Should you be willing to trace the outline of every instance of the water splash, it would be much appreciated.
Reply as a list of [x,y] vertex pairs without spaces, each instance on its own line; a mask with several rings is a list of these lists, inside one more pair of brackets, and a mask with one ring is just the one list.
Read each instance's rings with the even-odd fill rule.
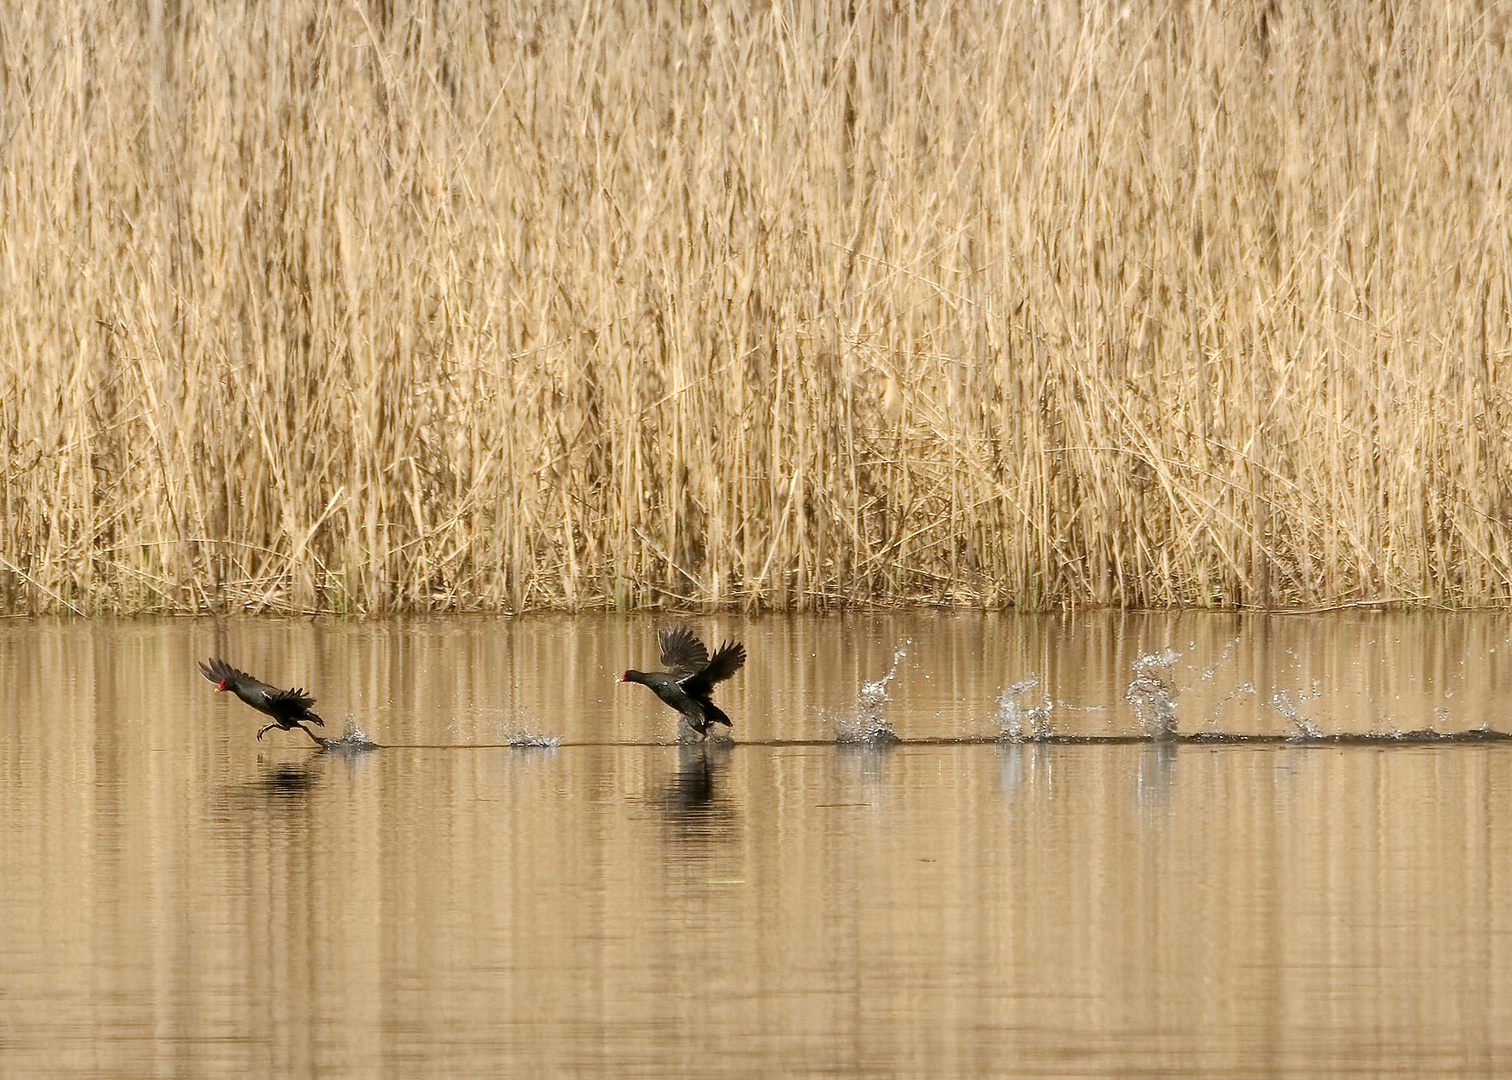
[[354,724],[348,723],[341,737],[323,740],[322,749],[328,752],[355,754],[378,749],[379,745],[369,739],[363,730]]
[[895,677],[902,660],[907,656],[907,643],[896,650],[887,673],[878,680],[863,684],[857,703],[854,718],[835,716],[836,741],[841,743],[881,745],[899,742],[897,734],[885,716],[885,708],[889,699],[888,686]]
[[859,704],[863,710],[879,711],[888,699],[887,687],[896,676],[900,664],[907,654],[906,644],[895,651],[891,665],[885,675],[877,680],[863,685]]
[[1291,738],[1300,741],[1311,741],[1323,738],[1325,732],[1312,720],[1301,713],[1302,701],[1320,696],[1316,683],[1312,695],[1300,694],[1300,700],[1294,699],[1289,691],[1285,689],[1278,690],[1265,704],[1276,710],[1292,725]]
[[517,718],[509,717],[504,709],[479,709],[481,729],[479,733],[487,740],[490,736],[499,743],[513,748],[528,749],[554,749],[560,745],[562,736],[542,730],[533,719],[522,722]]
[[1246,681],[1216,701],[1213,707],[1212,712],[1207,722],[1207,731],[1218,733],[1223,732],[1222,723],[1223,713],[1229,704],[1243,697],[1253,697],[1259,693],[1258,688],[1251,682]]
[[[1197,682],[1211,681],[1215,680],[1222,669],[1226,668],[1236,655],[1241,639],[1237,636],[1230,639],[1223,647],[1214,661],[1197,676]],[[1197,649],[1197,641],[1192,641],[1188,643],[1190,649]]]
[[[1176,714],[1176,690],[1167,680],[1180,655],[1172,648],[1160,653],[1151,653],[1140,657],[1132,664],[1135,675],[1125,690],[1125,699],[1134,707],[1141,727],[1148,736],[1157,739],[1174,737],[1177,733]],[[1157,669],[1165,669],[1165,677],[1157,673]]]
[[1020,696],[1039,685],[1039,677],[1035,675],[1005,687],[999,692],[997,715],[1000,725],[1001,738],[1007,742],[1041,741],[1050,737],[1052,731],[1050,719],[1055,704],[1048,695],[1044,696],[1040,704],[1026,709],[1019,700]]
[[504,742],[512,748],[529,749],[555,749],[559,746],[561,739],[560,735],[534,732],[529,727],[517,727],[504,732]]

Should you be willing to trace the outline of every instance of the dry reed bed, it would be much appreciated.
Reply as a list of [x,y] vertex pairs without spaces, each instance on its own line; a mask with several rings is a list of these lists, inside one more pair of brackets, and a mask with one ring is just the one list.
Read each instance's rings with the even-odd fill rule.
[[1509,254],[1512,100],[1507,5],[1418,5],[989,3],[713,5],[267,2],[149,5],[13,2],[0,26],[0,605],[9,611],[441,610],[667,604],[801,606],[922,600],[995,605],[1316,605],[1397,598],[1469,606],[1509,601]]

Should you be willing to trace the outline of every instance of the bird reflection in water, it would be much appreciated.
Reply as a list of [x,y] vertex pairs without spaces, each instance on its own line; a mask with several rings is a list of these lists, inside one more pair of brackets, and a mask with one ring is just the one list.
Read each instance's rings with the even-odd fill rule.
[[720,792],[722,774],[728,762],[731,744],[722,740],[711,740],[706,742],[679,744],[677,769],[669,786],[660,793],[658,800],[670,839],[678,843],[698,846],[723,844],[736,836],[735,810],[728,797]]
[[300,761],[279,761],[264,766],[257,775],[218,789],[213,802],[211,817],[227,843],[245,843],[254,835],[262,835],[270,830],[298,834],[310,825],[312,794],[322,781],[325,765],[324,755],[314,754]]
[[265,769],[254,783],[254,789],[267,797],[279,800],[301,800],[312,790],[322,771],[319,754],[300,762],[279,762]]

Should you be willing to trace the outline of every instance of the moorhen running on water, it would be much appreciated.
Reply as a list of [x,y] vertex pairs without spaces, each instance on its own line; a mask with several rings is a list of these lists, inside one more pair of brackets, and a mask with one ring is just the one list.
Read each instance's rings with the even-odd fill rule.
[[731,727],[733,722],[709,698],[714,685],[731,677],[746,661],[744,644],[727,641],[710,657],[704,644],[685,626],[678,626],[658,632],[661,662],[666,672],[643,672],[631,669],[618,673],[618,681],[639,683],[649,687],[664,703],[679,711],[687,728],[705,737],[710,726],[716,723]]
[[203,675],[216,685],[216,693],[230,691],[248,705],[273,718],[274,722],[257,731],[257,739],[261,740],[266,732],[275,727],[285,730],[301,729],[319,745],[326,744],[303,724],[304,720],[324,727],[324,720],[310,709],[316,699],[306,695],[303,689],[281,689],[268,685],[233,667],[220,658],[212,658],[200,666]]

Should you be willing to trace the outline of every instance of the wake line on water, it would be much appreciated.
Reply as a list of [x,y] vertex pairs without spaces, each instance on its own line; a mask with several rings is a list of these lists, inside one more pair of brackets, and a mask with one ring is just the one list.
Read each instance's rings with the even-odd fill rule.
[[[1482,728],[1459,732],[1439,732],[1432,729],[1404,732],[1321,734],[1303,737],[1287,734],[1261,734],[1202,732],[1158,737],[1146,734],[1051,734],[1037,738],[1011,739],[998,735],[895,737],[878,747],[1004,746],[1009,745],[1102,746],[1156,745],[1221,746],[1274,746],[1281,747],[1470,745],[1512,742],[1512,733],[1490,728]],[[776,739],[720,740],[720,748],[755,748],[856,747],[856,740],[818,739]],[[553,748],[697,748],[699,744],[652,740],[560,740]],[[478,750],[519,749],[519,743],[407,743],[372,745],[372,749],[441,750]]]

